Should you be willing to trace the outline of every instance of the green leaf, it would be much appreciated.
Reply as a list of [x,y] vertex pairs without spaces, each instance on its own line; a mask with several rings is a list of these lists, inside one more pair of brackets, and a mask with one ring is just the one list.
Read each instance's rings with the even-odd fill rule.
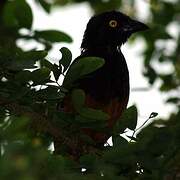
[[41,60],[40,63],[41,67],[45,67],[51,70],[53,73],[55,79],[57,82],[59,78],[62,73],[62,67],[57,65],[57,64],[54,63],[53,65],[52,63],[45,59]]
[[135,105],[132,106],[125,110],[125,111],[117,122],[114,127],[114,132],[115,134],[119,134],[123,133],[126,128],[128,128],[132,130],[134,130],[136,128],[137,122],[137,109]]
[[104,63],[104,59],[97,57],[84,57],[82,58],[76,59],[72,64],[69,69],[66,75],[63,83],[64,87],[68,89],[69,88],[71,87],[73,82],[78,79],[85,75],[89,74],[103,66],[105,62]]
[[12,116],[7,120],[9,121],[9,125],[5,128],[4,134],[6,138],[10,139],[14,139],[18,138],[17,139],[26,137],[27,136],[26,129],[29,122],[29,119],[26,117],[18,117]]
[[134,144],[127,143],[123,143],[125,144],[121,144],[121,146],[111,148],[110,150],[105,152],[103,156],[103,159],[108,163],[115,164],[116,166],[118,165],[120,167],[126,168],[124,167],[128,166],[126,167],[131,167],[132,163],[133,164],[135,165],[137,162],[137,158],[134,152],[136,151],[135,146],[132,145]]
[[85,102],[85,94],[83,90],[79,89],[74,89],[72,92],[72,100],[74,107],[75,108],[78,113],[83,106],[84,106]]
[[91,154],[87,154],[80,157],[80,163],[83,168],[89,168],[87,169],[91,168],[92,169],[95,164],[97,157],[95,155]]
[[[154,69],[154,68],[149,65],[146,67],[146,71],[142,74],[144,74],[144,76],[149,78],[149,83],[152,84],[154,83],[157,77],[157,73]],[[149,57],[149,62],[151,60]]]
[[93,72],[103,66],[105,62],[104,63],[104,59],[97,57],[85,57],[81,59],[81,64],[80,62],[79,66],[82,65],[83,67],[82,71],[81,72],[81,76],[83,76],[92,72]]
[[18,23],[16,18],[14,14],[15,4],[15,2],[13,1],[10,1],[6,2],[6,4],[4,8],[3,15],[3,20],[5,25],[9,27],[13,27],[18,26]]
[[56,64],[54,64],[52,68],[53,74],[56,81],[58,81],[59,78],[62,72],[62,70],[61,66],[59,66]]
[[178,104],[179,103],[180,105],[180,97],[170,97],[169,100],[168,98],[166,102],[169,103]]
[[68,42],[68,43],[72,42],[72,38],[70,36],[63,32],[55,30],[45,30],[41,31],[35,31],[35,37],[39,38],[52,42]]
[[95,117],[88,118],[79,114],[77,116],[76,114],[73,122],[77,124],[79,127],[84,128],[89,128],[94,130],[98,130],[99,132],[100,128],[102,131],[102,129],[104,130],[107,124],[106,122],[108,121],[100,120],[95,119]]
[[47,13],[50,13],[51,8],[51,4],[47,2],[44,0],[38,0],[39,3],[42,7]]
[[51,71],[47,68],[43,67],[45,68],[38,69],[32,72],[32,76],[31,76],[33,83],[33,85],[41,85],[48,80],[49,80],[50,74]]
[[67,125],[74,123],[74,115],[73,113],[69,113],[61,111],[57,112],[56,111],[53,115],[53,120],[52,118],[53,123],[56,123],[56,126],[62,126],[60,127],[66,126],[67,128]]
[[17,82],[26,83],[31,80],[31,72],[27,70],[22,71],[18,72],[15,76],[15,81]]
[[43,59],[40,61],[40,64],[42,67],[46,67],[52,70],[53,68],[53,64],[49,61],[47,59]]
[[48,52],[47,54],[47,51],[39,50],[40,51],[33,50],[32,51],[24,52],[23,52],[19,55],[21,59],[23,59],[27,61],[30,60],[36,61],[42,59],[47,56]]
[[40,90],[36,92],[36,98],[39,98],[41,100],[55,100],[62,99],[64,96],[65,95],[61,92],[59,92],[59,87],[55,86],[48,86],[47,88],[43,89]]
[[126,135],[129,139],[130,137],[130,140],[134,140],[132,141],[137,142],[137,138],[132,136]]
[[136,128],[137,122],[137,115],[138,117],[137,109],[135,105],[134,105],[130,107],[122,114],[121,120],[124,121],[126,121],[127,128],[132,129],[130,130],[134,130]]
[[75,109],[80,115],[81,116],[83,117],[79,119],[83,120],[81,121],[87,122],[88,119],[88,122],[91,121],[104,120],[102,121],[109,119],[109,115],[104,112],[100,110],[89,108],[84,106],[85,104],[85,94],[83,90],[79,89],[74,89],[72,92],[72,99],[73,105]]
[[156,112],[152,112],[149,117],[149,119],[154,118],[159,114]]
[[129,142],[126,140],[126,139],[119,135],[114,136],[112,138],[113,146],[119,147],[117,146],[123,146]]
[[19,0],[15,2],[18,2],[15,10],[15,15],[19,23],[20,28],[21,27],[24,27],[30,29],[32,25],[33,18],[32,11],[30,7],[26,1],[24,0]]
[[0,123],[1,125],[4,121],[6,116],[6,109],[4,107],[0,107]]
[[9,66],[8,69],[14,70],[18,70],[25,69],[35,68],[34,63],[35,65],[35,62],[44,58],[47,54],[47,52],[45,51],[29,51],[27,52],[22,52],[18,54],[17,55]]
[[3,19],[5,23],[6,26],[11,27],[15,27],[22,28],[22,27],[30,29],[32,25],[33,17],[31,8],[25,0],[20,0],[16,1],[8,1],[5,7],[3,15]]
[[100,110],[90,108],[86,107],[84,107],[79,110],[79,114],[84,117],[90,119],[88,120],[95,121],[93,120],[98,121],[96,120],[101,121],[105,121],[109,119],[110,117],[108,114]]
[[63,73],[66,71],[70,64],[72,60],[72,56],[71,51],[67,48],[64,47],[60,49],[60,51],[62,54],[62,58],[60,60],[59,64],[62,64],[64,68],[63,71]]

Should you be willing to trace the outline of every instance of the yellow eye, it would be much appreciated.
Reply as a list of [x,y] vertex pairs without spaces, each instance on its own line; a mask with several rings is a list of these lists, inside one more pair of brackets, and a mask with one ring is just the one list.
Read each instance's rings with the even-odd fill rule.
[[117,23],[118,24],[116,20],[110,20],[109,22],[109,26],[113,28],[117,27]]

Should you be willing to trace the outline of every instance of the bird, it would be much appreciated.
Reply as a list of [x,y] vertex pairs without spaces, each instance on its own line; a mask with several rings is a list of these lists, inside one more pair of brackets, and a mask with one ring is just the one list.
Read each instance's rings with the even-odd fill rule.
[[[85,94],[85,105],[90,108],[99,109],[108,114],[109,118],[106,123],[106,127],[111,131],[117,120],[120,120],[120,117],[127,107],[130,92],[129,73],[126,61],[124,56],[121,51],[121,47],[128,39],[131,35],[139,31],[143,31],[149,28],[148,26],[141,22],[133,19],[121,12],[113,10],[113,11],[104,12],[91,17],[88,23],[84,33],[81,45],[81,54],[74,60],[66,74],[63,84],[66,84],[66,77],[74,63],[78,63],[80,58],[85,57],[98,57],[103,58],[105,62],[103,66],[87,75],[75,81],[68,93],[72,92],[74,88],[83,90]],[[89,137],[98,144],[104,145],[110,136],[111,135],[105,133],[96,131],[90,128],[82,128],[82,132],[89,136]],[[72,101],[71,96],[67,96],[63,102],[63,107],[65,112],[70,112],[74,111],[72,107]]]

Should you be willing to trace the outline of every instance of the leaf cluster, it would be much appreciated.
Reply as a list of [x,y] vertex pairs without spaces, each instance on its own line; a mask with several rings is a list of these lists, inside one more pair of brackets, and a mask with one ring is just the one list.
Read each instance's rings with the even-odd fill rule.
[[[82,180],[103,179],[111,180],[118,179],[126,180],[137,179],[153,179],[153,180],[178,178],[180,170],[180,145],[179,141],[180,135],[180,111],[170,115],[168,121],[160,120],[155,121],[140,131],[137,127],[137,110],[136,106],[129,107],[112,130],[106,129],[104,123],[108,116],[107,114],[99,110],[92,109],[85,106],[85,93],[80,89],[75,89],[70,96],[71,96],[75,113],[70,113],[64,112],[58,109],[58,104],[62,102],[67,95],[74,81],[102,66],[104,62],[103,59],[92,57],[80,59],[78,64],[73,63],[63,86],[59,82],[60,77],[65,75],[72,60],[72,55],[69,49],[64,47],[60,49],[62,57],[58,62],[54,64],[47,59],[48,51],[52,48],[54,43],[65,42],[72,42],[71,37],[65,33],[57,30],[44,30],[40,31],[32,29],[33,19],[33,13],[28,3],[24,0],[17,0],[11,1],[1,0],[0,3],[0,79],[0,151],[1,155],[0,162],[0,179],[43,179],[61,179],[65,180],[74,179]],[[169,34],[165,28],[172,22],[177,22],[177,14],[179,7],[176,2],[172,3],[163,1],[151,0],[151,12],[152,22],[148,22],[152,28],[150,33],[146,34],[142,34],[147,46],[144,52],[144,61],[145,75],[152,85],[159,77],[162,81],[161,90],[166,91],[175,90],[179,89],[179,37],[176,39]],[[108,133],[112,138],[112,145],[107,145],[99,148],[91,138],[83,134],[81,130],[84,127]],[[89,1],[89,3],[95,11],[103,11],[109,8],[122,7],[121,1],[112,0],[114,1]],[[43,50],[32,49],[25,51],[19,47],[16,43],[20,39],[27,41],[32,40],[43,45]],[[156,42],[163,39],[164,43],[170,39],[176,41],[177,45],[174,51],[167,55],[163,49],[156,48]],[[157,61],[161,64],[168,62],[172,64],[175,72],[168,74],[160,74],[152,65],[152,61]],[[51,8],[58,0],[50,2],[45,0],[35,0],[48,14]],[[76,162],[68,151],[74,149],[81,152]],[[179,105],[179,97],[173,97],[171,96],[167,102]],[[54,148],[57,154],[52,155],[52,142],[56,142],[61,143]],[[126,0],[127,5],[134,10],[134,4]],[[132,135],[125,135],[127,128],[133,131]],[[158,114],[152,113],[147,120],[153,118]],[[26,30],[26,35],[21,32],[22,28]],[[58,1],[65,4],[69,1]],[[83,1],[71,1],[77,3]]]

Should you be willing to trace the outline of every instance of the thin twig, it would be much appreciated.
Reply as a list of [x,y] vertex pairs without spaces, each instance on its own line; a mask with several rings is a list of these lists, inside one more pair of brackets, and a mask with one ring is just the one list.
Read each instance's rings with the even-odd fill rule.
[[[139,130],[151,119],[157,116],[159,114],[156,112],[152,112],[146,121],[138,128],[134,130],[132,136],[131,137],[133,138],[135,133]],[[129,142],[130,142],[133,140],[131,139]]]

